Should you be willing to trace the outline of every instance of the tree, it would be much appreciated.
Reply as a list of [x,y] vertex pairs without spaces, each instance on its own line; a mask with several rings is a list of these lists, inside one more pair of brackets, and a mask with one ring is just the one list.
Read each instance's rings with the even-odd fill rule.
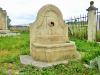
[[11,23],[10,25],[11,20],[8,15],[7,18],[7,25],[9,30],[11,25]]

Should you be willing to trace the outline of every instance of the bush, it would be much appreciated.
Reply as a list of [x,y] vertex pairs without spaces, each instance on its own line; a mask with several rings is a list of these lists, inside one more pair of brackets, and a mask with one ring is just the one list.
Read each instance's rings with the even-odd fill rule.
[[99,43],[100,41],[100,30],[98,31],[97,32],[96,36],[97,38],[96,39]]
[[69,28],[69,34],[70,38],[74,38],[83,39],[87,39],[87,26],[73,26]]

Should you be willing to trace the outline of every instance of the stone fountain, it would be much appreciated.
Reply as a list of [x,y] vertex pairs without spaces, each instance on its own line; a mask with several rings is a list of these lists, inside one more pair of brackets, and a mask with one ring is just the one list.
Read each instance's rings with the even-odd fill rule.
[[68,37],[68,25],[66,25],[63,19],[62,13],[60,11],[56,6],[48,4],[48,5],[43,6],[39,11],[35,22],[30,26],[30,55],[32,56],[22,56],[20,57],[22,61],[20,61],[24,64],[33,64],[35,66],[42,67],[46,67],[54,65],[63,63],[67,63],[69,59],[80,59],[80,55],[78,51],[76,50],[76,46],[74,42],[70,41]]

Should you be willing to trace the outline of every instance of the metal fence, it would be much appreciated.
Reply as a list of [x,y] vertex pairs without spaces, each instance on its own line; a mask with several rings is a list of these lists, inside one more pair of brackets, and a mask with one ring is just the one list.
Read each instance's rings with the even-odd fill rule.
[[80,15],[80,16],[76,18],[77,17],[73,17],[72,19],[72,16],[69,20],[65,20],[65,23],[68,24],[69,34],[70,38],[71,37],[82,39],[87,39],[87,30],[88,22],[87,15]]
[[97,28],[96,37],[96,41],[100,42],[100,12],[97,11]]
[[97,11],[97,30],[100,30],[100,12]]

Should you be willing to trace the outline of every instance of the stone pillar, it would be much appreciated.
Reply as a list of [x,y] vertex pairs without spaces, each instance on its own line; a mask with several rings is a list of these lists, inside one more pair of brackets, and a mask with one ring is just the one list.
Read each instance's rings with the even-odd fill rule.
[[90,3],[90,7],[87,9],[88,13],[88,41],[93,42],[96,40],[96,10],[98,10],[98,9],[94,7],[94,2],[92,0]]
[[8,30],[7,19],[7,13],[5,9],[4,11],[1,7],[0,9],[0,30]]
[[8,29],[7,22],[7,14],[6,10],[3,10],[4,18],[4,25],[5,23],[4,27],[5,25],[4,30],[6,30]]

